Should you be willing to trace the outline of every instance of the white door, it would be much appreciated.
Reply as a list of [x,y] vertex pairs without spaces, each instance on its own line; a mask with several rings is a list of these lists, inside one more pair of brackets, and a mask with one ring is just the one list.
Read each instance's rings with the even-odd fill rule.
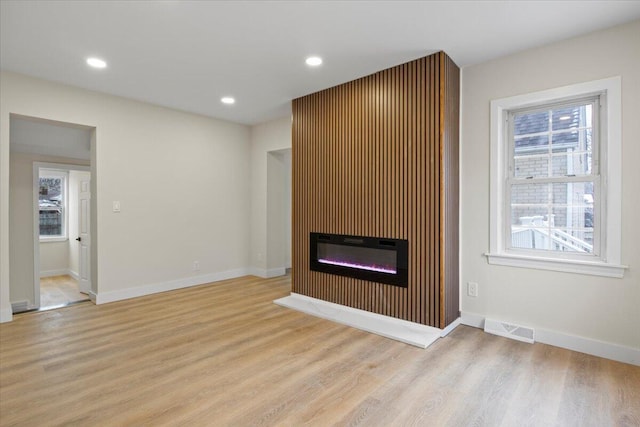
[[79,213],[78,217],[79,221],[79,237],[76,239],[80,242],[79,259],[79,291],[87,294],[91,291],[90,273],[90,246],[91,242],[90,235],[90,179],[83,176],[80,180],[79,205]]

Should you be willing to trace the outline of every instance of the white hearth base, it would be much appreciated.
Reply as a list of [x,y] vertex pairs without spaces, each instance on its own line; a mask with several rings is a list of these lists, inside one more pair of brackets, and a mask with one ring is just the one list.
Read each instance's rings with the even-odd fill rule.
[[455,322],[445,329],[440,329],[408,321],[377,314],[313,298],[292,292],[289,296],[275,300],[273,303],[289,308],[359,329],[403,342],[425,349],[439,338],[449,333],[460,321]]

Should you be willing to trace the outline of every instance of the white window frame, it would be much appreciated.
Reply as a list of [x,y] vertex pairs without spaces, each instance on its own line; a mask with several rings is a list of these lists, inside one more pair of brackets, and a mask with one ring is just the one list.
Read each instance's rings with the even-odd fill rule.
[[[45,177],[59,178],[63,180],[62,187],[62,198],[63,202],[62,207],[62,231],[60,235],[40,235],[40,219],[39,210],[38,208],[37,223],[37,228],[35,229],[38,233],[39,237],[39,241],[43,243],[48,242],[63,242],[68,240],[68,174],[69,176],[68,170],[52,169],[41,167],[37,167],[37,179],[34,178],[35,186],[39,187],[39,182],[40,178]],[[39,205],[39,197],[36,201]]]
[[[490,264],[540,269],[622,278],[627,267],[620,264],[621,260],[621,108],[621,77],[613,77],[605,79],[583,83],[527,94],[504,98],[491,101],[491,160],[490,183],[490,249],[486,256]],[[552,104],[582,97],[592,96],[600,93],[606,101],[602,103],[600,115],[600,184],[600,230],[599,243],[600,251],[597,256],[584,257],[548,252],[537,254],[532,251],[512,250],[507,242],[510,232],[510,221],[509,210],[506,206],[510,203],[508,189],[509,167],[511,154],[508,128],[506,124],[509,113],[514,110],[541,105]]]

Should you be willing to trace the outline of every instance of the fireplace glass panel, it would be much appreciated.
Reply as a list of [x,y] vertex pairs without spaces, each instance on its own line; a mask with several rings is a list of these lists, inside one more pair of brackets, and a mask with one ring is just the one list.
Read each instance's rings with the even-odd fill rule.
[[394,250],[340,245],[328,243],[319,243],[317,245],[317,255],[319,263],[359,269],[370,271],[393,274],[397,274],[397,252]]

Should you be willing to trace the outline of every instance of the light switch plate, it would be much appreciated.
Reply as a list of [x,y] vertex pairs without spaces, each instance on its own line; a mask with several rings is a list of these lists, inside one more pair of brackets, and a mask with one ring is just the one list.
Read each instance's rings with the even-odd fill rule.
[[113,211],[114,213],[118,213],[122,210],[121,209],[120,201],[113,201]]

